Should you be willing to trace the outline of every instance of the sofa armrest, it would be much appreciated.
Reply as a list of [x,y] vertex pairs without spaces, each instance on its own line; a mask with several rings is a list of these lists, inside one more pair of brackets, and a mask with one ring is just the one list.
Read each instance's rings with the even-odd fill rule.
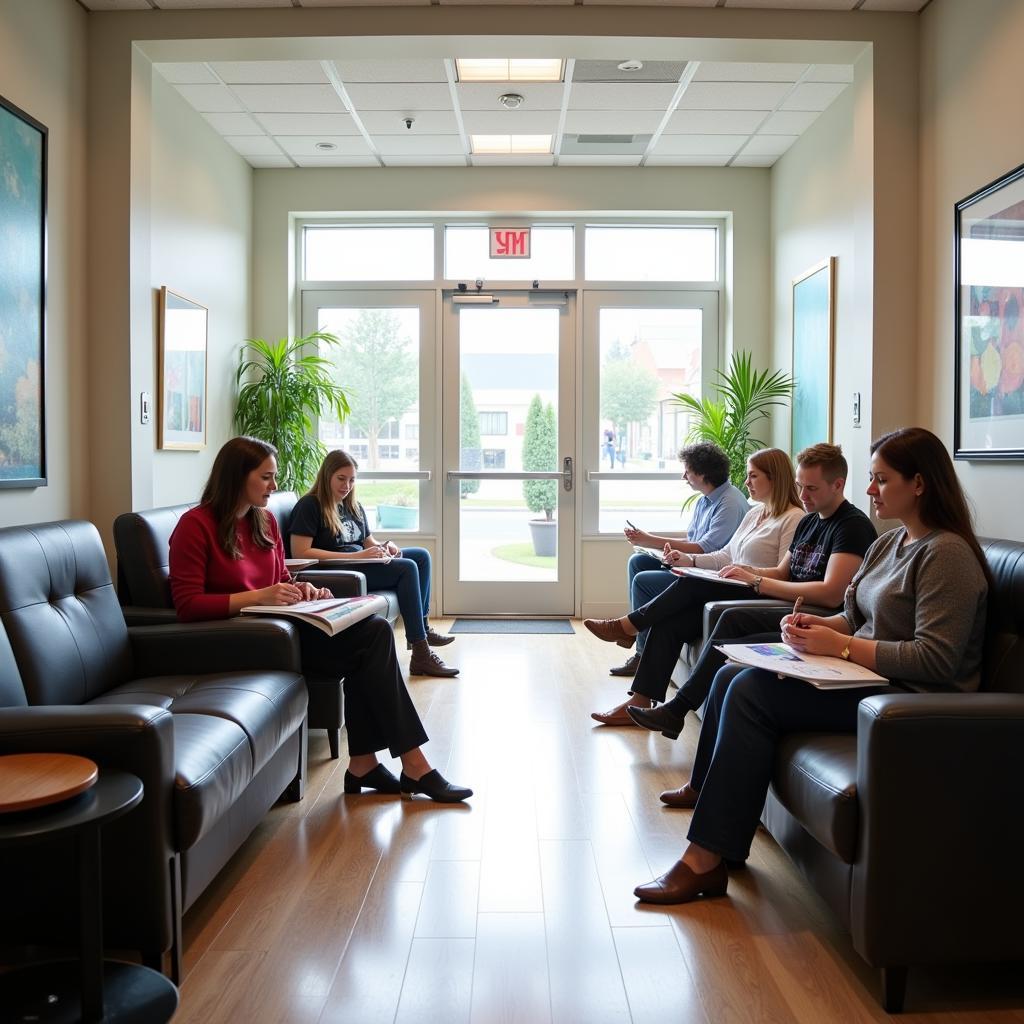
[[293,623],[271,617],[243,617],[224,620],[154,626],[135,626],[128,629],[133,651],[135,674],[141,676],[227,671],[270,670],[301,672],[301,659],[298,632]]
[[367,592],[366,578],[363,573],[351,570],[332,570],[310,569],[298,573],[296,578],[301,581],[310,583],[318,587],[325,587],[331,590],[332,594],[336,597],[365,596]]
[[147,607],[135,606],[122,606],[122,612],[128,626],[178,624],[177,612],[172,608]]
[[858,706],[857,789],[860,823],[851,897],[851,920],[854,945],[870,964],[884,966],[954,960],[969,944],[973,960],[1024,958],[1024,934],[1019,926],[1019,909],[1024,903],[1024,880],[1015,862],[1024,840],[1024,693],[895,693],[869,697]]
[[[717,601],[707,603],[704,607],[704,638],[709,637],[722,616],[732,609],[748,610],[764,614],[765,622],[751,632],[767,632],[774,628],[784,615],[792,612],[793,602],[775,599],[744,598],[739,600]],[[809,614],[824,616],[835,614],[836,609],[827,609],[815,606],[803,606],[802,611]]]

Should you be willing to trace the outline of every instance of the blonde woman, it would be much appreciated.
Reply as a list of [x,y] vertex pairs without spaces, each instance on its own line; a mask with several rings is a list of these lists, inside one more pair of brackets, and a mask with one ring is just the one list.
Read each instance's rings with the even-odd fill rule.
[[338,449],[327,453],[310,491],[295,504],[290,523],[290,542],[292,557],[339,561],[372,557],[388,558],[387,562],[376,564],[361,563],[357,569],[365,575],[369,591],[392,590],[396,592],[408,644],[412,648],[409,675],[456,676],[459,670],[445,664],[430,648],[454,642],[455,637],[435,632],[428,624],[431,572],[431,559],[428,550],[418,547],[400,548],[392,541],[378,541],[371,532],[363,506],[356,499],[357,462],[348,452]]
[[[752,501],[758,503],[746,515],[727,546],[717,551],[704,554],[672,552],[674,565],[721,571],[734,564],[749,567],[778,565],[786,554],[804,512],[796,487],[793,466],[787,454],[775,447],[754,452],[748,459],[745,485]],[[626,647],[631,646],[638,633],[670,618],[674,619],[679,634],[688,642],[699,640],[703,632],[703,606],[710,601],[737,599],[747,593],[729,582],[682,576],[652,601],[621,618],[600,620],[586,619],[584,625],[599,638]],[[627,712],[626,707],[651,707],[653,698],[630,691],[627,699],[609,711],[592,713],[591,717],[603,725],[626,726],[635,724]],[[760,578],[755,575],[753,585],[754,594],[759,592]]]

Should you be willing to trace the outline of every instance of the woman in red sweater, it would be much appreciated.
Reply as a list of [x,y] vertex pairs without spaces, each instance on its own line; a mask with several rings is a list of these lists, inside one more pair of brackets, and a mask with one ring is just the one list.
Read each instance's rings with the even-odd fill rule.
[[[265,510],[270,496],[276,489],[276,448],[252,437],[236,437],[226,443],[217,455],[199,505],[182,516],[170,539],[170,584],[179,619],[188,622],[236,616],[243,607],[255,604],[284,606],[333,595],[308,583],[294,582],[285,566],[283,546],[275,517]],[[343,679],[350,762],[344,778],[345,793],[360,793],[364,788],[406,796],[421,793],[438,802],[458,802],[472,795],[471,789],[450,784],[427,761],[420,747],[428,740],[405,684],[396,656],[393,631],[385,620],[372,615],[332,638],[302,621],[295,623],[300,632],[303,667],[321,673],[335,673]],[[376,751],[385,748],[402,761],[400,780],[378,761]]]

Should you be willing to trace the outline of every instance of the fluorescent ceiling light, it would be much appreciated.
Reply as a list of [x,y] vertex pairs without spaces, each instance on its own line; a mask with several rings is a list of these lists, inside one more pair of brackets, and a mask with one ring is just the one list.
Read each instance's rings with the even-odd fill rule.
[[461,82],[561,82],[563,75],[563,59],[527,58],[499,59],[491,58],[456,58],[457,79]]
[[547,154],[551,153],[552,135],[513,135],[471,134],[471,150],[474,155],[500,155]]

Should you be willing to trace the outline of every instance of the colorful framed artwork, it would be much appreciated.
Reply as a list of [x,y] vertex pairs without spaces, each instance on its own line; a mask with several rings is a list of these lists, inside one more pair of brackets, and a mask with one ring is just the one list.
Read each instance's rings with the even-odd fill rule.
[[794,454],[813,444],[832,441],[833,419],[834,302],[836,258],[831,256],[793,280],[792,375],[796,383],[792,403],[791,447]]
[[47,484],[46,466],[44,376],[45,365],[47,160],[48,128],[0,96],[0,488],[35,488]]
[[206,447],[207,417],[207,363],[208,311],[206,307],[163,286],[160,291],[159,334],[159,449],[196,451]]
[[955,387],[954,458],[973,460],[1024,458],[1024,164],[955,204],[954,294],[955,298]]

